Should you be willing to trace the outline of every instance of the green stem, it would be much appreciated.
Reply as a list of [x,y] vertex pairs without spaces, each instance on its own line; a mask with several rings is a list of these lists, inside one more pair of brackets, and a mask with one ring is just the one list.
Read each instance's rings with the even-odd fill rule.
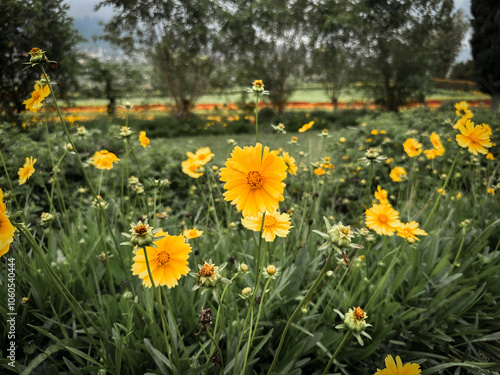
[[342,348],[347,341],[351,334],[351,331],[348,331],[344,336],[343,340],[341,342],[337,347],[336,351],[335,352],[328,363],[323,373],[323,375],[325,375],[327,374],[330,367],[333,362],[334,358],[335,359]]
[[[173,338],[163,308],[160,297],[158,294],[152,274],[148,258],[146,247],[143,247],[147,268],[149,277],[151,282],[154,295],[156,300],[158,304],[158,308],[160,312],[161,319],[163,328],[163,332],[165,337],[165,342],[167,346],[167,354],[170,362],[172,362],[168,341],[168,337]],[[172,342],[172,346],[175,357],[177,369],[177,373],[181,374],[180,361],[178,353],[176,347],[175,342]]]
[[[438,205],[441,198],[441,194],[437,192],[437,197],[434,205],[426,221],[422,227],[422,228],[426,228],[426,227],[434,213],[437,208]],[[458,159],[459,153],[460,155],[460,150],[459,150],[456,155],[453,162],[447,175],[447,177],[443,186],[442,189],[444,191],[449,181],[454,167]]]
[[258,127],[258,117],[259,97],[259,93],[256,93],[256,105],[255,112],[256,130],[256,139],[257,143],[259,142]]
[[274,356],[273,361],[269,369],[267,374],[270,375],[273,369],[277,362],[280,353],[283,346],[286,335],[293,321],[296,316],[301,310],[302,306],[307,302],[321,281],[322,278],[326,272],[329,263],[333,255],[334,250],[331,250],[329,255],[322,269],[313,284],[299,304],[288,321],[282,334],[280,340],[278,347]]
[[205,330],[207,334],[216,348],[219,354],[220,360],[220,373],[223,374],[224,374],[224,369],[223,358],[221,350],[218,344],[208,329],[207,325],[206,327],[205,325]]

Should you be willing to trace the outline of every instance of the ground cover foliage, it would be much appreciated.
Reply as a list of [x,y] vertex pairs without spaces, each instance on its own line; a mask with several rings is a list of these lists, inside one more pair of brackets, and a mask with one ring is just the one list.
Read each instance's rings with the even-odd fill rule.
[[[116,122],[65,116],[41,109],[37,120],[22,127],[3,123],[1,149],[4,172],[0,178],[7,213],[18,231],[8,253],[2,256],[0,284],[7,285],[7,257],[16,259],[17,363],[13,369],[2,349],[2,371],[30,374],[143,374],[218,374],[319,374],[323,373],[372,374],[384,366],[384,358],[389,354],[420,365],[423,374],[494,373],[500,369],[500,328],[498,307],[500,263],[499,199],[495,192],[499,183],[497,145],[489,149],[491,155],[474,155],[457,144],[454,126],[460,119],[453,105],[436,110],[421,108],[404,110],[399,113],[360,113],[340,119],[323,112],[290,112],[281,117],[252,110],[233,115],[243,131],[231,131],[230,122],[200,117],[195,131],[187,121],[175,136],[187,131],[185,138],[168,138],[146,126],[128,104]],[[290,168],[279,211],[289,215],[292,227],[287,235],[268,242],[243,226],[241,213],[224,198],[224,183],[220,181],[221,169],[236,147],[256,147],[256,136],[262,145],[289,155],[288,164],[298,168]],[[194,276],[182,276],[176,287],[157,286],[154,293],[130,269],[143,249],[121,244],[129,240],[123,234],[147,219],[150,225],[176,236],[195,226],[203,235],[185,240],[192,248],[187,264]],[[428,234],[415,241],[365,230],[367,211],[380,199],[381,189],[387,191],[387,200],[403,222],[417,221]],[[364,345],[335,327],[343,323],[340,314],[361,306],[371,327],[365,327]],[[319,233],[340,222],[352,232],[354,247],[338,252],[334,243],[320,251],[325,239]],[[199,264],[220,265],[220,275],[233,283],[205,284],[193,291],[200,282]],[[471,108],[474,124],[489,124],[492,143],[498,143],[499,120],[480,108]],[[194,153],[208,146],[214,155],[209,162],[186,172],[180,167],[189,152]],[[27,156],[36,158],[35,173],[21,186],[16,175]],[[120,158],[108,169],[97,169],[96,151],[108,150]],[[431,133],[438,133],[445,153],[429,160],[421,150],[432,150]],[[411,158],[402,146],[410,137],[421,143],[419,155]],[[6,287],[0,288],[0,310],[4,318],[8,312]],[[406,171],[400,182],[392,174],[396,166]],[[204,317],[208,307],[213,313],[211,325]],[[2,324],[2,338],[7,336],[8,324]],[[139,136],[145,130],[150,142]],[[210,133],[216,126],[224,131]]]

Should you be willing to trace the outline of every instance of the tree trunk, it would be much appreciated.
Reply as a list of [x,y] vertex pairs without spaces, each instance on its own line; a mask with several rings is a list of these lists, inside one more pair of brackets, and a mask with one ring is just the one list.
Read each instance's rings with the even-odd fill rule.
[[338,98],[334,96],[335,97],[332,97],[331,101],[333,106],[333,110],[334,112],[337,111],[338,107]]
[[490,107],[490,108],[492,112],[495,116],[497,115],[500,102],[500,93],[496,93],[491,96]]

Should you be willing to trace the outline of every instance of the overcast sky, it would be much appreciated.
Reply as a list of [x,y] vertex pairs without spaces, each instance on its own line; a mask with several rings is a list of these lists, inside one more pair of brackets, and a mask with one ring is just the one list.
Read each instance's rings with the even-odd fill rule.
[[[96,17],[102,20],[106,20],[110,18],[112,14],[112,7],[101,8],[98,12],[94,12],[94,6],[101,0],[65,0],[66,3],[70,5],[69,15],[74,18],[83,18],[87,16],[92,17]],[[463,61],[471,58],[469,40],[471,36],[469,32],[462,42],[462,49],[457,60],[459,61]],[[470,18],[470,0],[448,0],[450,1],[454,1],[455,7],[462,10]]]

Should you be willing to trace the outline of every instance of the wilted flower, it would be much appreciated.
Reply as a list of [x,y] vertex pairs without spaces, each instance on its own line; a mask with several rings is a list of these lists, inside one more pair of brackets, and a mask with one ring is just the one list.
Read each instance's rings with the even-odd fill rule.
[[219,283],[226,284],[231,284],[231,281],[225,278],[221,275],[222,270],[227,266],[227,262],[219,266],[212,263],[212,259],[202,265],[198,265],[199,270],[198,273],[191,273],[190,275],[197,278],[197,282],[192,289],[193,291],[203,287],[202,294],[209,289],[213,289],[216,294],[214,287]]
[[361,346],[365,345],[361,336],[362,335],[370,339],[372,339],[370,335],[365,332],[365,328],[373,326],[370,324],[366,323],[367,314],[359,307],[349,309],[345,316],[338,310],[334,309],[335,312],[340,315],[343,320],[343,324],[338,325],[334,328],[339,329],[346,329],[351,331],[351,332],[356,338]]

